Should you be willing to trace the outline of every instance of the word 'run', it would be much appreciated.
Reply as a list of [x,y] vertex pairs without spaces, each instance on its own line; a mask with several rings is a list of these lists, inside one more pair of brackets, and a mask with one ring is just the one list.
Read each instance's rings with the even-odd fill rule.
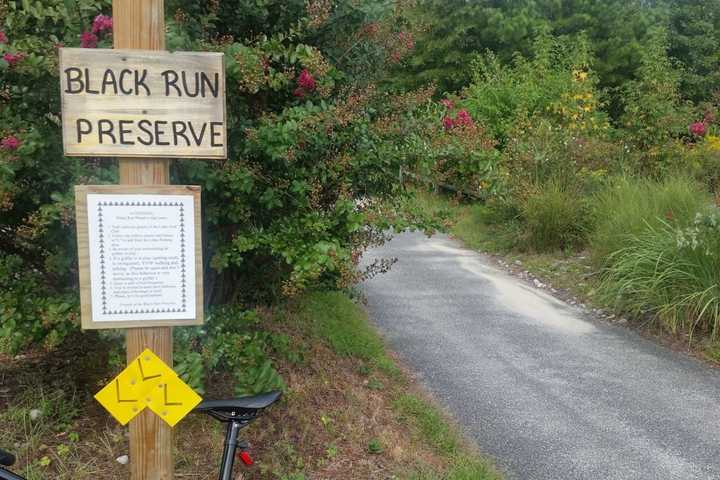
[[153,92],[148,81],[148,69],[124,69],[117,71],[113,69],[106,69],[100,78],[93,78],[89,68],[68,67],[63,70],[66,77],[66,94],[113,95],[143,96],[160,95],[167,97],[188,97],[193,98],[200,97],[204,98],[209,97],[217,98],[220,93],[220,82],[219,75],[216,71],[212,76],[204,72],[194,72],[167,70],[160,73],[163,92]]

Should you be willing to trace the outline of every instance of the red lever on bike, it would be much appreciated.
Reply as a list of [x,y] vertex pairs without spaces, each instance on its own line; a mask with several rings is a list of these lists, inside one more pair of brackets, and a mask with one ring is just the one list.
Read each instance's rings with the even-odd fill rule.
[[252,466],[254,462],[253,461],[248,452],[244,451],[239,452],[239,456],[243,463],[247,466]]

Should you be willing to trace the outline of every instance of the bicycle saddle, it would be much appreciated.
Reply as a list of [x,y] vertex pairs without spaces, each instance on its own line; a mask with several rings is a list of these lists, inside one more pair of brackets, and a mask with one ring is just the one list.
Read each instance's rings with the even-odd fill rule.
[[13,465],[15,462],[15,457],[11,454],[0,449],[0,465],[9,467]]
[[233,417],[254,417],[262,410],[270,406],[281,398],[283,392],[277,391],[251,396],[222,400],[211,400],[201,402],[194,410],[197,412],[209,414],[217,418],[225,419],[229,419]]

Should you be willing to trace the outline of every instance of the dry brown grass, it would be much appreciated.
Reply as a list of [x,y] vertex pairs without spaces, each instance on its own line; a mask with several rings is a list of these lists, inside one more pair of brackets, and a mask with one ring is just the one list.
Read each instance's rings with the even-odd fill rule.
[[[243,432],[256,463],[252,468],[243,468],[245,479],[320,480],[339,480],[413,478],[414,471],[438,472],[421,478],[440,478],[451,467],[452,459],[435,450],[412,421],[398,411],[393,401],[409,392],[418,395],[418,390],[408,376],[397,369],[378,368],[365,358],[339,354],[323,341],[301,320],[267,314],[266,328],[290,335],[293,343],[304,346],[304,360],[295,364],[278,359],[277,366],[289,387],[284,399]],[[38,352],[19,358],[0,357],[0,445],[19,454],[17,471],[31,479],[84,480],[128,478],[127,467],[116,462],[116,458],[127,453],[127,429],[120,427],[91,397],[113,374],[107,367],[107,346],[92,336],[78,336],[71,344],[75,346],[50,353]],[[175,438],[176,479],[216,479],[224,432],[221,425],[208,417],[190,415],[178,425]],[[230,375],[215,375],[208,383],[207,399],[231,396],[232,382]],[[52,413],[33,423],[28,417],[33,407]],[[381,453],[369,453],[370,442],[380,447]]]

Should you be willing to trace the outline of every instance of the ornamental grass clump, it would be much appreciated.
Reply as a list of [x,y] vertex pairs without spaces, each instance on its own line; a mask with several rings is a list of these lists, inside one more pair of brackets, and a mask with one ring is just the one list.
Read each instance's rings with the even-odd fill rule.
[[593,263],[598,267],[607,267],[617,259],[615,253],[627,246],[629,241],[641,236],[647,229],[659,228],[664,222],[674,227],[683,228],[691,225],[697,211],[701,211],[710,201],[706,192],[692,180],[684,177],[669,178],[662,182],[658,182],[648,179],[624,177],[609,181],[608,187],[598,193],[592,201],[593,206],[594,228],[590,240]]
[[526,234],[526,241],[529,248],[538,252],[546,252],[577,247],[584,243],[589,226],[589,216],[586,202],[576,187],[568,186],[556,180],[549,182],[536,192],[529,195],[522,205],[522,217]]
[[626,246],[613,253],[610,258],[610,266],[604,269],[600,292],[604,299],[626,312],[637,315],[647,314],[662,326],[675,333],[679,331],[689,333],[691,337],[697,331],[717,339],[720,322],[720,209],[712,208],[696,215],[691,225],[684,228],[673,227],[669,222],[662,222],[658,225],[647,224],[644,231],[629,238]]

